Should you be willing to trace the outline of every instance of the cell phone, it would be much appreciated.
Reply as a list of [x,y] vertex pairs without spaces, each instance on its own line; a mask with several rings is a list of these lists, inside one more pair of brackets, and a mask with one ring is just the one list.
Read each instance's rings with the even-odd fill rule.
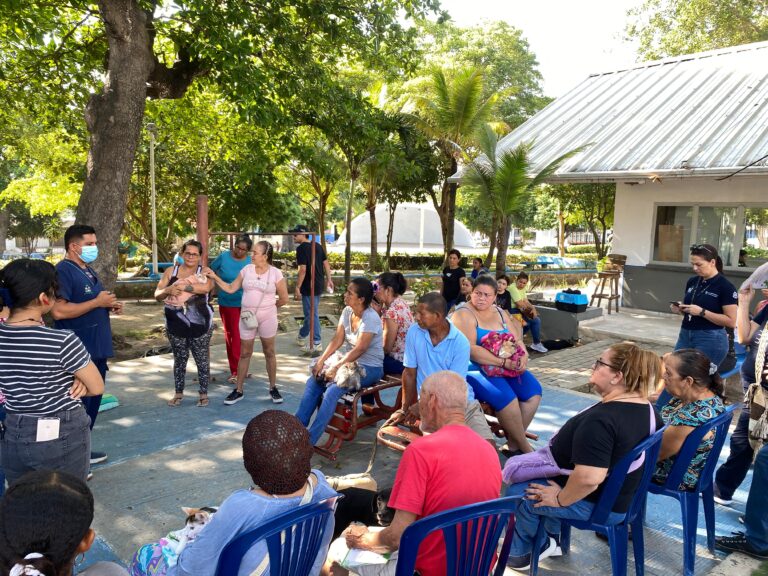
[[670,301],[670,303],[675,305],[679,307],[682,303],[679,301]]

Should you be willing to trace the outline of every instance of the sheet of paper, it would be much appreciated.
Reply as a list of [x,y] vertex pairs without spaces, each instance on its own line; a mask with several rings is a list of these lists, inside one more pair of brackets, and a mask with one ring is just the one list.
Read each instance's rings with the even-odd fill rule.
[[43,418],[39,419],[38,418],[36,441],[41,442],[55,440],[59,438],[60,422],[59,418]]

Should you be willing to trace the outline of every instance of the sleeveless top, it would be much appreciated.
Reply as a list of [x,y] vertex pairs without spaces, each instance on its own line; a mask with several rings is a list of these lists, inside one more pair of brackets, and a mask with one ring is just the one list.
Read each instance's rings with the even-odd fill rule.
[[[498,307],[494,305],[500,317],[502,324],[502,330],[492,330],[480,328],[477,317],[473,311],[469,308],[467,308],[472,314],[475,319],[476,325],[476,345],[480,345],[483,337],[492,332],[503,333],[508,333],[509,331],[504,315]],[[471,360],[469,361],[468,370],[472,371],[476,371],[480,370],[480,366]]]

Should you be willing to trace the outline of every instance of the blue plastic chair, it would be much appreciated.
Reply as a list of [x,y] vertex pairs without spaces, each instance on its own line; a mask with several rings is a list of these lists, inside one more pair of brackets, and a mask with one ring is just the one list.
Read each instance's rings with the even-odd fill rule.
[[[724,413],[695,429],[687,436],[663,485],[651,483],[648,488],[650,493],[674,497],[680,502],[682,517],[684,556],[684,576],[693,576],[696,552],[696,538],[698,523],[698,501],[701,494],[703,504],[707,533],[707,545],[710,551],[714,552],[715,534],[715,518],[713,477],[720,453],[724,444],[736,405],[727,406]],[[694,489],[689,491],[678,490],[684,475],[702,439],[713,429],[715,430],[715,440]]]
[[216,576],[232,576],[238,574],[241,562],[246,553],[259,541],[266,540],[269,558],[270,576],[309,576],[313,565],[321,547],[326,530],[333,530],[333,517],[338,497],[333,497],[317,503],[302,506],[273,518],[263,526],[238,536],[226,545],[220,556],[216,571]]
[[734,340],[733,344],[736,360],[734,367],[729,370],[725,372],[720,373],[721,378],[725,379],[733,375],[738,374],[747,354],[747,350],[745,346],[741,344]]
[[[655,466],[651,464],[657,461],[665,425],[639,444],[615,465],[609,473],[603,485],[603,490],[590,518],[586,521],[576,520],[561,520],[560,544],[563,554],[568,554],[570,550],[570,534],[571,526],[583,530],[595,531],[607,535],[611,554],[612,574],[616,576],[627,576],[628,544],[628,528],[632,526],[633,546],[636,576],[644,576],[643,512],[648,488]],[[632,463],[641,453],[645,453],[642,477],[623,521],[617,524],[607,524],[606,522]],[[541,521],[533,547],[531,559],[530,574],[534,576],[538,571],[538,558],[541,547],[548,537]],[[521,496],[514,496],[517,500]]]
[[442,530],[447,555],[446,576],[488,576],[491,572],[492,562],[502,530],[509,525],[493,574],[499,576],[503,574],[510,547],[514,521],[510,521],[518,503],[516,497],[509,497],[465,506],[435,514],[418,520],[406,528],[401,536],[396,567],[396,576],[413,576],[418,549],[425,537],[436,530]]

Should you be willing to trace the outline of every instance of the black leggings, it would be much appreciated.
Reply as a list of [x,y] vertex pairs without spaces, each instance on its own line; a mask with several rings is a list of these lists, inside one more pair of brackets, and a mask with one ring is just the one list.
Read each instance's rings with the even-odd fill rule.
[[184,392],[187,363],[191,352],[198,370],[199,394],[207,394],[210,374],[209,353],[209,345],[212,334],[212,329],[205,334],[195,338],[177,336],[167,333],[174,357],[174,374],[175,392],[180,395]]

